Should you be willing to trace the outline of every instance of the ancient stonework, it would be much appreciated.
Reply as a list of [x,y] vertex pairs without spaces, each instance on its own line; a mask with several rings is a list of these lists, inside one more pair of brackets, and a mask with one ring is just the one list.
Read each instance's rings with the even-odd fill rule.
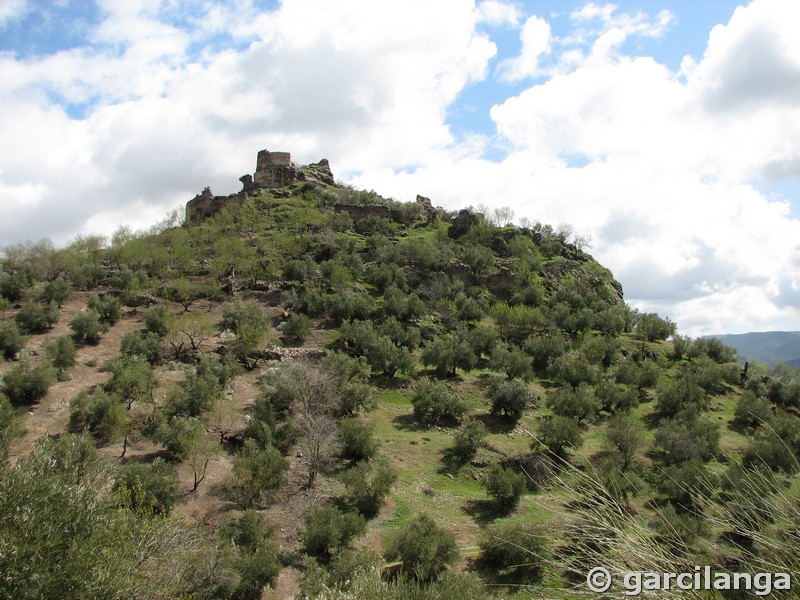
[[268,188],[277,188],[292,184],[297,180],[297,170],[291,161],[291,155],[287,152],[271,152],[265,149],[258,152],[256,171],[254,175],[254,182],[257,187]]
[[271,152],[265,149],[258,152],[256,170],[253,175],[246,174],[239,178],[243,186],[240,192],[226,196],[215,196],[208,187],[186,204],[186,221],[190,224],[198,224],[216,213],[226,205],[245,201],[247,197],[255,194],[261,189],[270,189],[274,197],[287,197],[292,195],[292,189],[281,189],[301,181],[306,181],[306,185],[319,184],[336,185],[327,158],[305,166],[297,166],[292,162],[290,152]]

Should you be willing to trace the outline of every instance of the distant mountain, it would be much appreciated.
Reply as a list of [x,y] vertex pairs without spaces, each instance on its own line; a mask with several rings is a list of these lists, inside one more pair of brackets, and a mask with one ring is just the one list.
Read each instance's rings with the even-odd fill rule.
[[732,334],[705,336],[719,339],[723,343],[736,349],[742,358],[748,360],[753,359],[765,364],[772,365],[783,362],[791,366],[800,366],[800,331],[789,332],[776,331],[772,332],[755,332],[743,334]]

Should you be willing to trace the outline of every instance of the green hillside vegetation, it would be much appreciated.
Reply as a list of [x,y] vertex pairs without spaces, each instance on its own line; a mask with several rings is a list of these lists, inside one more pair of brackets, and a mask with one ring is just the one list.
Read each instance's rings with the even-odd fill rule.
[[[800,501],[796,476],[800,449],[800,371],[751,364],[744,373],[733,350],[716,340],[683,338],[669,319],[631,309],[610,272],[590,257],[566,227],[506,225],[508,211],[426,214],[421,203],[402,203],[340,185],[300,182],[278,190],[261,190],[196,224],[179,226],[173,215],[147,235],[120,228],[110,241],[82,236],[61,250],[46,241],[6,247],[0,268],[0,575],[0,596],[28,598],[568,598],[586,594],[585,573],[600,564],[614,573],[637,571],[682,572],[704,564],[725,572],[800,572]],[[658,597],[685,597],[674,589]]]

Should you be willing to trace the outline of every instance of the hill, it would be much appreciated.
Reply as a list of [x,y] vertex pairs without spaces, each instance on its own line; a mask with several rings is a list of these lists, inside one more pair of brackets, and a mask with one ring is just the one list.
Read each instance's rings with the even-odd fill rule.
[[[336,183],[327,161],[297,167],[287,153],[261,152],[240,193],[221,197],[206,190],[188,203],[186,221],[138,234],[121,227],[111,240],[81,237],[60,250],[45,241],[6,248],[0,267],[0,448],[0,585],[8,597],[125,598],[569,598],[585,594],[587,570],[601,564],[613,572],[681,572],[686,564],[709,565],[717,572],[797,572],[800,379],[796,370],[743,370],[720,340],[676,337],[674,322],[629,308],[613,275],[560,230],[538,223],[522,228],[507,223],[506,212],[444,211],[422,196],[408,204]],[[776,574],[772,591],[783,592],[784,579]]]
[[746,360],[756,360],[767,365],[775,365],[779,363],[784,363],[790,366],[800,366],[800,332],[787,332],[775,331],[773,332],[754,332],[743,334],[731,334],[708,336],[718,339],[725,344],[736,349],[740,356]]

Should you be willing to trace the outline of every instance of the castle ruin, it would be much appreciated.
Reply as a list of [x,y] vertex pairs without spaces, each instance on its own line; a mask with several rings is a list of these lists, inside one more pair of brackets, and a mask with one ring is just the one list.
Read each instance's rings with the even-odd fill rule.
[[188,223],[198,224],[231,203],[242,202],[250,195],[257,194],[260,189],[278,189],[300,182],[320,183],[330,185],[336,184],[327,159],[323,159],[318,162],[302,166],[298,166],[293,163],[289,152],[271,152],[265,149],[258,152],[256,168],[254,175],[246,174],[239,178],[244,188],[240,192],[226,196],[215,196],[208,187],[186,204],[186,219]]

